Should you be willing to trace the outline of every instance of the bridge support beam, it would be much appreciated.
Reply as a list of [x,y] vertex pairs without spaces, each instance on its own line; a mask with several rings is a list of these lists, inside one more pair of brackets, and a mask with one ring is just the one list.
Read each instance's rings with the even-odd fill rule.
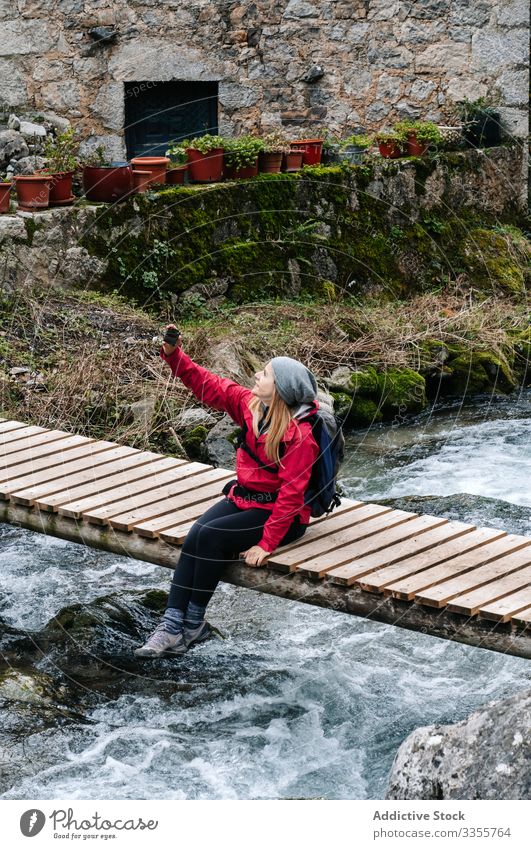
[[[304,577],[297,573],[285,574],[264,568],[251,568],[240,562],[235,562],[227,568],[224,579],[228,583],[289,599],[424,633],[436,637],[524,658],[531,659],[531,633],[529,628],[516,630],[509,624],[473,619],[451,613],[368,593],[355,586],[345,588],[324,580],[316,581]],[[103,550],[171,568],[178,562],[179,549],[159,540],[153,540],[66,518],[54,513],[43,512],[6,501],[0,501],[0,521]]]

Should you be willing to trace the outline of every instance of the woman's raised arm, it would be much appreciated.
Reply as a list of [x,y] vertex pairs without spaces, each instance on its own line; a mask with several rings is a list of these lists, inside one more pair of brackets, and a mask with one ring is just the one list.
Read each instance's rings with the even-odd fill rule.
[[[244,422],[244,411],[252,397],[252,391],[227,378],[221,378],[193,361],[182,349],[182,336],[178,337],[177,344],[173,346],[164,342],[160,354],[161,358],[167,362],[175,376],[179,377],[182,381],[194,394],[200,402],[214,409],[227,412],[236,423],[241,426]],[[175,325],[168,325],[168,328],[175,328]]]

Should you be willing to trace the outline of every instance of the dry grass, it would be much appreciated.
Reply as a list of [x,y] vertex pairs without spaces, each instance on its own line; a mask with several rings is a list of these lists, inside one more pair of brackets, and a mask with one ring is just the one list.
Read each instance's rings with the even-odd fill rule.
[[[197,403],[193,395],[175,380],[158,356],[158,343],[153,341],[165,324],[118,300],[83,293],[17,292],[17,297],[3,306],[0,342],[0,400],[3,416],[134,445],[181,453],[170,431],[176,411]],[[510,336],[530,325],[528,305],[493,297],[478,302],[456,285],[452,291],[424,294],[402,302],[281,302],[222,307],[214,315],[182,323],[185,349],[193,359],[217,372],[219,364],[212,360],[212,348],[218,341],[234,341],[249,373],[275,355],[290,355],[305,362],[321,378],[340,366],[358,368],[369,362],[383,369],[393,366],[419,367],[423,342],[430,339],[504,353],[510,344]],[[8,376],[12,366],[28,366],[42,374],[44,389],[31,388]],[[130,404],[150,398],[156,407],[147,422],[131,415]]]

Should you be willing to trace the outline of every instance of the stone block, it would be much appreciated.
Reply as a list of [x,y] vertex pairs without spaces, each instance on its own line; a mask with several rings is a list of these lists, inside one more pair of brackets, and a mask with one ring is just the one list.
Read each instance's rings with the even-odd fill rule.
[[409,94],[410,98],[418,102],[426,101],[434,91],[436,87],[436,83],[428,79],[417,79],[412,85]]
[[400,2],[397,0],[381,0],[376,4],[371,4],[371,7],[368,12],[367,19],[371,21],[392,20],[396,19],[400,10]]
[[507,69],[497,79],[496,84],[503,98],[504,105],[509,106],[518,106],[525,107],[527,104],[529,88],[529,72],[524,70]]
[[492,73],[496,69],[509,66],[520,65],[529,65],[529,32],[524,29],[516,30],[517,29],[501,33],[485,31],[479,31],[474,34],[472,40],[472,68]]
[[180,41],[178,48],[169,41],[166,49],[160,39],[139,36],[131,41],[121,44],[114,50],[110,59],[108,69],[112,79],[119,81],[139,80],[145,81],[192,80],[208,80],[213,81],[238,76],[237,71],[216,58],[210,50],[198,49],[186,46]]
[[7,56],[37,54],[42,54],[52,49],[57,41],[58,36],[56,30],[41,19],[25,20],[19,18],[14,21],[5,21],[2,26],[2,37],[0,41],[0,56]]
[[379,100],[389,100],[396,101],[400,95],[402,84],[402,77],[398,75],[392,75],[384,73],[379,76],[376,93],[376,98]]
[[304,18],[315,18],[320,17],[320,12],[317,4],[309,2],[306,0],[290,0],[284,13],[283,17],[288,19],[293,18],[297,19]]
[[219,86],[219,102],[221,106],[230,111],[241,108],[245,108],[256,104],[259,97],[259,92],[257,89],[234,83],[221,82]]
[[463,76],[458,76],[450,79],[446,87],[443,86],[446,95],[451,101],[456,102],[466,100],[474,101],[488,95],[488,89],[486,85],[473,77]]
[[453,0],[448,20],[450,24],[454,24],[458,26],[469,26],[475,28],[484,27],[490,20],[493,10],[493,4],[488,0],[476,0],[471,3],[471,0]]
[[46,138],[47,133],[45,128],[42,124],[34,123],[27,121],[20,121],[19,132],[23,135],[25,139],[31,141],[37,138],[42,139]]
[[46,59],[40,59],[35,64],[33,70],[33,79],[39,82],[62,81],[71,78],[72,70],[71,62],[54,61],[50,61]]
[[406,2],[402,4],[409,17],[423,20],[438,19],[447,15],[450,9],[450,0],[421,0],[421,3],[416,0],[410,0],[410,2]]
[[16,215],[2,215],[0,218],[0,244],[6,239],[15,238],[26,238],[26,230],[24,220],[20,217]]
[[11,0],[0,0],[0,20],[14,19],[19,15],[18,9],[16,3]]
[[508,27],[520,26],[529,27],[529,4],[528,0],[504,0],[504,2],[498,5],[496,12],[498,25]]
[[505,131],[510,135],[519,138],[524,139],[528,137],[529,128],[528,121],[528,110],[506,107],[501,107],[497,110],[500,114]]
[[62,82],[51,82],[42,86],[40,93],[41,102],[44,109],[49,109],[61,113],[69,113],[77,111],[81,98],[79,85],[71,80],[67,86]]
[[441,73],[441,71],[461,71],[466,69],[469,64],[469,50],[461,43],[455,43],[449,40],[439,42],[428,47],[416,56],[414,62],[416,72],[434,72]]
[[114,130],[121,130],[124,126],[124,84],[121,82],[111,82],[99,88],[96,98],[90,106],[91,112],[100,118],[104,127]]
[[23,105],[27,102],[28,94],[26,82],[26,78],[19,64],[16,60],[0,59],[0,78],[1,82],[0,91],[0,104],[4,104],[11,107]]

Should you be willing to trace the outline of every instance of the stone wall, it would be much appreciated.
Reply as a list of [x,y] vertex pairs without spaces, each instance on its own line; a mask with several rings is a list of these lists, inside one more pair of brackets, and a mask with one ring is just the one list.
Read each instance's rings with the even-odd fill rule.
[[117,205],[92,205],[81,199],[77,207],[0,216],[0,290],[12,291],[26,284],[64,284],[113,289],[142,303],[169,299],[178,309],[204,302],[210,310],[227,298],[239,302],[272,297],[379,293],[392,297],[403,297],[459,279],[479,289],[526,297],[525,261],[529,248],[507,225],[518,225],[522,217],[518,185],[524,156],[520,144],[495,148],[443,153],[431,157],[390,160],[371,155],[363,167],[316,167],[293,174],[262,175],[252,180],[170,188],[139,195]]
[[[90,146],[103,139],[110,155],[124,157],[124,81],[218,80],[220,132],[227,134],[253,128],[265,130],[281,126],[343,131],[360,125],[370,131],[390,124],[396,118],[410,116],[444,121],[454,101],[485,96],[502,104],[502,113],[510,132],[522,138],[527,133],[528,0],[257,0],[249,4],[220,0],[110,0],[0,0],[0,106],[7,120],[9,112],[38,111],[70,119],[81,131]],[[88,32],[95,27],[106,27],[117,36],[98,45]]]

